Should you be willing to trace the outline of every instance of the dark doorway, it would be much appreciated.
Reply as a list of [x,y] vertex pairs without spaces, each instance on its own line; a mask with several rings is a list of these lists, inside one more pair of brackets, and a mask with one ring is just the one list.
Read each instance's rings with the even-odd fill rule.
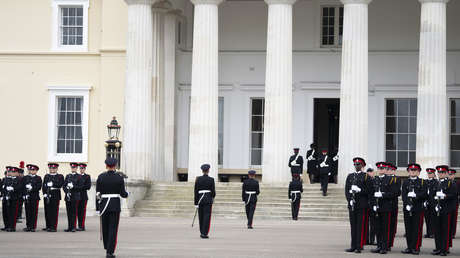
[[336,153],[338,148],[339,140],[339,124],[340,104],[340,100],[337,98],[314,98],[314,141],[317,145],[319,151],[327,149],[329,153]]

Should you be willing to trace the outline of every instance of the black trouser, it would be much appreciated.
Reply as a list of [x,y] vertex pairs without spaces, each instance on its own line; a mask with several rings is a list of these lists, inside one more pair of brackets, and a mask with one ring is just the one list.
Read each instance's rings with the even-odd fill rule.
[[212,204],[200,204],[198,210],[199,219],[200,231],[201,235],[208,235],[210,227],[211,219],[212,208]]
[[57,229],[58,222],[59,206],[60,200],[50,200],[48,204],[45,198],[44,200],[45,217],[46,223],[46,228],[51,229]]
[[27,200],[25,203],[26,223],[26,227],[29,229],[36,229],[37,224],[38,210],[39,204],[39,200]]
[[398,215],[398,210],[397,208],[391,212],[391,218],[390,235],[390,242],[389,240],[390,247],[393,247],[395,236],[397,231]]
[[4,225],[4,228],[7,229],[8,227],[8,216],[7,201],[4,199],[3,198],[2,205],[2,213]]
[[66,207],[68,223],[68,229],[74,229],[76,228],[76,224],[77,206],[79,201],[75,200],[70,200],[72,201],[66,201]]
[[407,245],[407,249],[419,251],[422,243],[423,227],[423,225],[424,211],[421,211],[409,213],[408,211],[404,210],[403,216],[404,215],[405,233]]
[[22,217],[22,211],[24,204],[24,200],[21,198],[19,201],[19,203],[17,215],[17,219],[23,218]]
[[[455,238],[457,230],[457,224],[458,214],[459,204],[457,204],[456,209],[454,213],[454,217],[452,219],[452,227],[453,225],[452,232],[452,237]],[[460,192],[460,189],[459,190]]]
[[326,194],[328,186],[329,178],[328,172],[320,172],[320,176],[321,188],[324,194],[325,192]]
[[450,232],[451,214],[449,213],[442,213],[438,216],[433,217],[433,227],[435,236],[435,240],[436,250],[440,250],[442,253],[446,253],[449,249],[449,244],[451,235]]
[[349,210],[349,216],[351,231],[351,248],[353,249],[357,249],[361,250],[363,247],[367,238],[366,235],[367,235],[367,231],[366,226],[367,228],[368,213],[368,209],[359,209],[357,208],[353,211]]
[[377,230],[378,234],[377,239],[377,247],[382,250],[388,250],[390,246],[390,242],[391,236],[390,237],[391,228],[390,230],[391,224],[391,219],[392,213],[390,212],[378,212],[377,223]]
[[77,211],[78,223],[78,227],[82,229],[86,228],[85,227],[86,212],[87,200],[82,200],[78,202]]
[[117,242],[117,235],[118,231],[119,219],[120,212],[113,212],[105,211],[103,215],[101,216],[102,226],[103,241],[104,247],[107,253],[113,254],[116,248]]
[[291,204],[291,208],[292,218],[297,220],[300,207],[300,203],[301,199],[300,198],[300,194],[292,194]]
[[449,231],[450,235],[449,242],[449,247],[452,247],[452,242],[453,238],[455,235],[456,228],[457,222],[457,218],[456,214],[457,210],[455,210],[450,213],[451,218]]
[[377,224],[376,226],[377,222],[376,213],[373,211],[372,210],[369,214],[369,232],[367,240],[367,243],[371,244],[376,242],[377,232],[377,228],[376,230]]
[[425,216],[426,234],[431,237],[434,234],[433,229],[433,224],[432,226],[433,220],[433,213],[431,209],[427,210],[426,209]]
[[252,226],[254,213],[255,211],[257,202],[255,201],[251,201],[245,205],[245,209],[248,222],[247,224],[248,226]]
[[19,207],[19,200],[9,200],[11,201],[7,202],[7,210],[8,228],[11,229],[16,229],[17,216]]

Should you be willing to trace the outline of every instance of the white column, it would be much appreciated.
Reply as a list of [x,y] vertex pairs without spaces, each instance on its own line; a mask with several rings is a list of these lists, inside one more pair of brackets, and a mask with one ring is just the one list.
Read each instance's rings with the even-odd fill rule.
[[265,97],[264,130],[264,136],[262,178],[264,183],[276,183],[289,182],[291,177],[288,166],[287,161],[290,155],[292,144],[292,6],[296,0],[264,0],[268,5],[268,20],[267,43],[266,66]]
[[224,0],[191,0],[195,6],[194,13],[193,47],[192,64],[192,82],[190,112],[189,151],[188,181],[193,182],[197,176],[201,175],[200,165],[204,163],[211,164],[210,176],[217,178],[218,164],[218,5]]
[[126,58],[126,81],[124,111],[124,125],[122,156],[123,171],[127,173],[130,179],[146,179],[148,174],[152,171],[152,146],[151,142],[152,136],[152,75],[152,33],[153,29],[152,22],[152,14],[151,5],[156,1],[152,0],[125,0],[128,5],[128,28]]
[[421,11],[420,47],[419,54],[419,79],[418,92],[416,158],[419,163],[425,168],[448,163],[448,140],[447,115],[446,76],[446,5],[449,0],[418,0],[422,3]]
[[372,0],[341,0],[344,5],[344,21],[342,51],[341,85],[340,100],[339,150],[339,184],[344,185],[346,177],[349,173],[354,171],[352,158],[356,156],[363,157],[367,162],[368,146],[368,5]]

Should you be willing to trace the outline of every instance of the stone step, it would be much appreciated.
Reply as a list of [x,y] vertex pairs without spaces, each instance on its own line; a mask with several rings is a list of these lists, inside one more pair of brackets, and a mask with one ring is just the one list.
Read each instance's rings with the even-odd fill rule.
[[[156,205],[160,205],[193,206],[193,202],[189,201],[177,201],[157,200],[153,201],[149,200],[142,200],[135,204],[139,207],[142,205],[147,206]],[[326,202],[322,203],[308,202],[301,202],[302,207],[308,206],[306,207],[322,207],[335,208],[342,207],[347,208],[346,204],[342,203],[330,203]],[[273,206],[277,207],[284,206],[291,206],[291,201],[273,202],[266,202],[258,201],[257,206]],[[229,205],[242,206],[245,204],[240,201],[234,201],[224,202],[217,200],[214,203],[214,205]]]

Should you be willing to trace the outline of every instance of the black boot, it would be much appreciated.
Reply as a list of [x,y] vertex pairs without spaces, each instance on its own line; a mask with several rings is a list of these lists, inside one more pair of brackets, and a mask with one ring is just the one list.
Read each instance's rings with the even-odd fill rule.
[[409,254],[412,253],[412,250],[408,248],[406,248],[406,249],[401,251],[401,253],[405,254]]
[[347,249],[344,251],[349,252],[353,252],[357,249],[353,248],[348,248],[350,249]]

